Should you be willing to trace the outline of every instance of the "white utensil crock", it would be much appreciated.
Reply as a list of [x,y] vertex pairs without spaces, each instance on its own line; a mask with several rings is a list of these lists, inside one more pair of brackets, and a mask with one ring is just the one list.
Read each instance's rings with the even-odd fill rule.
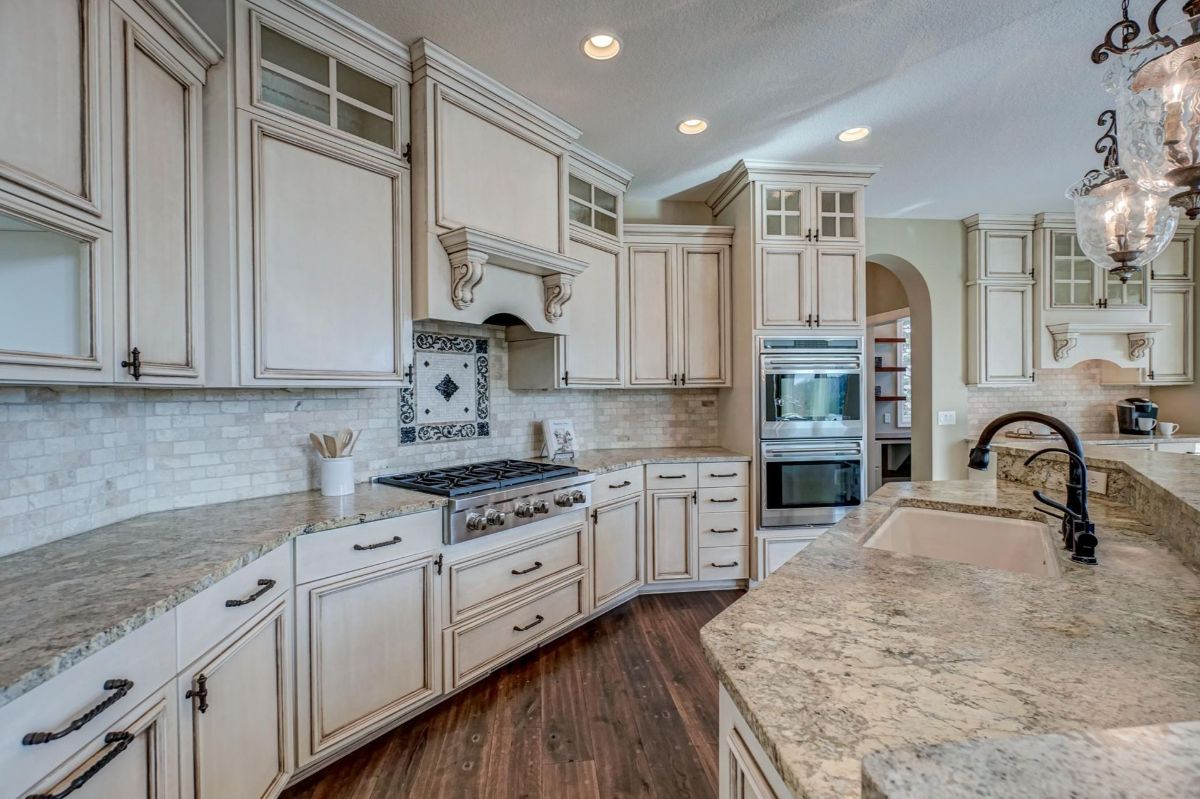
[[350,457],[343,457],[339,458],[327,458],[321,459],[321,472],[320,476],[321,492],[324,496],[340,496],[352,494],[355,490],[354,459]]

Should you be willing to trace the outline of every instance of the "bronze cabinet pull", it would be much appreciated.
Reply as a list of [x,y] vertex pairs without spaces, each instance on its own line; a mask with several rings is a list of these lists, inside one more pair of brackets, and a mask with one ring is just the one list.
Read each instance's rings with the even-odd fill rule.
[[30,794],[24,799],[63,799],[81,788],[120,755],[135,739],[134,734],[125,730],[121,732],[110,732],[104,736],[104,745],[113,747],[105,755],[85,771],[69,783],[63,791],[55,794]]
[[740,564],[736,561],[726,564],[709,563],[710,566],[716,568],[733,568],[738,566]]
[[738,473],[710,473],[709,476],[711,478],[730,478],[737,477]]
[[27,746],[38,745],[58,740],[80,729],[90,722],[129,693],[133,686],[133,682],[125,679],[111,679],[103,682],[102,689],[113,693],[91,709],[71,722],[62,730],[55,732],[36,732],[26,734],[22,739],[22,744]]
[[253,603],[271,590],[276,584],[275,580],[266,578],[257,580],[257,584],[261,588],[244,599],[226,600],[225,607],[229,608],[238,607]]
[[713,503],[723,504],[734,503],[738,502],[738,498],[721,499],[711,498],[710,496],[709,501]]
[[545,620],[543,616],[539,614],[535,616],[535,621],[525,626],[514,626],[513,630],[517,632],[522,632],[527,631],[540,624]]
[[626,480],[619,484],[610,484],[609,487],[611,489],[617,489],[630,486],[632,481]]
[[195,698],[199,699],[198,709],[200,713],[206,713],[209,707],[208,703],[207,676],[202,673],[196,677],[196,690],[189,689],[185,694],[185,698]]
[[687,477],[687,474],[673,475],[661,475],[657,475],[657,479],[683,479]]
[[395,536],[390,540],[389,540],[367,545],[356,544],[352,547],[354,551],[368,551],[394,545],[400,543],[403,539],[399,536]]
[[719,529],[714,528],[710,528],[709,532],[717,534],[726,534],[735,533],[739,532],[739,528]]
[[142,363],[140,349],[135,346],[130,352],[130,360],[121,360],[121,367],[130,370],[130,374],[134,377],[135,381],[140,381],[142,374]]
[[526,569],[522,570],[512,569],[511,572],[514,575],[522,575],[530,573],[543,567],[543,563],[536,560],[534,565]]

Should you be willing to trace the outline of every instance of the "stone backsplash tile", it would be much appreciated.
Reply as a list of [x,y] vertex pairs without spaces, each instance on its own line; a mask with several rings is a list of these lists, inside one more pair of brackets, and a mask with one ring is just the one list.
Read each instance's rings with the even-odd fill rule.
[[1008,388],[968,388],[968,433],[976,436],[993,418],[1009,412],[1024,410],[1038,411],[1059,417],[1080,432],[1105,433],[1117,431],[1114,403],[1126,397],[1144,395],[1145,387],[1105,385],[1101,383],[1101,362],[1086,361],[1070,369],[1037,370],[1033,385]]

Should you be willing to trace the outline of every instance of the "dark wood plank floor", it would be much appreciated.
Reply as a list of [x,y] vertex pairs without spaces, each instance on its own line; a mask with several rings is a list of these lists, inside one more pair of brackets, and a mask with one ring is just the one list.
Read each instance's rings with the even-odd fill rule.
[[741,591],[644,595],[513,663],[392,732],[340,760],[284,794],[284,799],[475,799],[603,799],[639,797],[704,799],[717,796],[718,684],[703,655],[697,632],[705,623],[740,596]]

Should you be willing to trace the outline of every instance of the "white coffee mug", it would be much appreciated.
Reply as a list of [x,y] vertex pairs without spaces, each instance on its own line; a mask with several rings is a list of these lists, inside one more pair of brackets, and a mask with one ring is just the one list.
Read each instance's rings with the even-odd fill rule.
[[1162,435],[1166,437],[1173,436],[1181,426],[1177,423],[1162,421],[1158,423],[1157,428]]
[[354,493],[355,488],[354,461],[352,457],[343,457],[339,458],[321,458],[321,493],[325,496],[342,496]]
[[1137,426],[1140,431],[1147,432],[1154,430],[1157,424],[1157,420],[1152,418],[1143,416],[1137,419]]

